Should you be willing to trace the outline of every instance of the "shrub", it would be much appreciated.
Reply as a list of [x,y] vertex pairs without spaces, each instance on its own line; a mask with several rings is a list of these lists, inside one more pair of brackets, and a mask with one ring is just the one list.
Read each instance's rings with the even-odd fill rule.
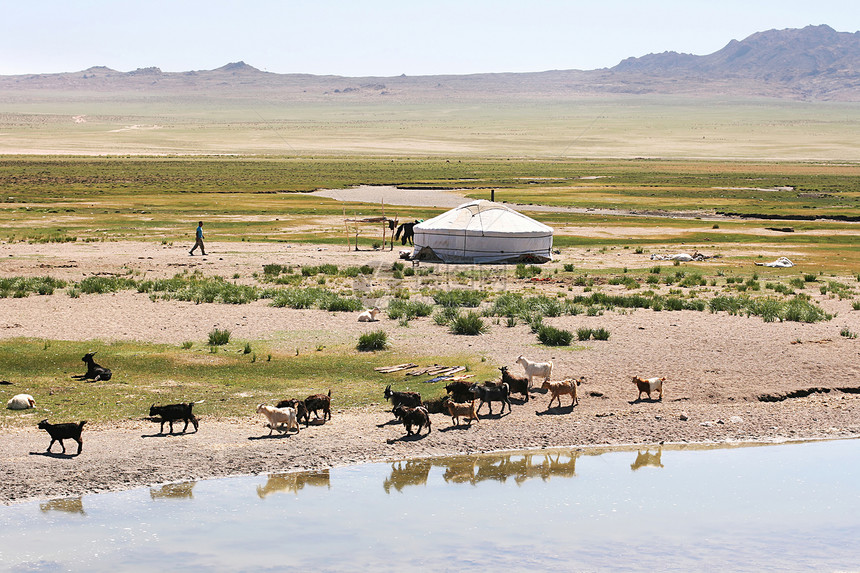
[[226,345],[229,341],[231,334],[229,330],[225,329],[221,330],[216,328],[208,334],[208,342],[211,347]]
[[463,314],[458,314],[451,323],[451,329],[452,333],[460,335],[479,335],[485,333],[489,327],[483,320],[479,314],[473,311],[469,311]]
[[543,344],[549,346],[569,346],[574,335],[569,331],[545,325],[538,330],[538,340]]
[[247,341],[243,349],[243,354],[247,355],[252,353],[252,349],[250,343],[247,343]]
[[193,342],[191,341],[186,341],[182,343],[181,348],[187,350],[192,348],[193,344]]
[[433,305],[418,301],[410,301],[399,299],[392,299],[389,303],[387,310],[388,318],[395,319],[405,318],[407,321],[417,317],[423,317],[428,316],[432,313]]
[[327,293],[319,298],[318,304],[321,309],[333,312],[353,312],[363,310],[363,303],[359,299],[351,297],[345,297],[332,293]]
[[605,328],[601,327],[592,331],[592,335],[595,340],[603,341],[608,340],[610,336],[610,332]]
[[856,300],[852,301],[852,306],[853,310],[860,310],[860,300]]
[[287,307],[295,309],[307,309],[314,306],[319,298],[323,295],[323,290],[316,288],[292,288],[279,291],[272,298],[271,306],[278,307]]
[[586,341],[590,339],[592,335],[592,328],[581,327],[576,330],[577,338],[580,341]]
[[370,351],[384,350],[388,347],[387,334],[385,331],[377,330],[360,335],[358,341],[357,350],[365,352]]
[[455,318],[459,315],[459,309],[455,307],[442,307],[434,316],[434,322],[441,326],[445,326],[450,325]]
[[515,274],[516,277],[521,279],[530,278],[541,274],[542,270],[540,267],[533,265],[528,265],[528,266],[523,263],[519,263],[516,267]]
[[438,305],[448,307],[477,307],[486,297],[486,293],[481,291],[462,289],[453,289],[448,291],[439,291],[433,295],[434,300]]
[[574,264],[570,263],[563,263],[563,268],[565,272],[573,272],[575,268]]

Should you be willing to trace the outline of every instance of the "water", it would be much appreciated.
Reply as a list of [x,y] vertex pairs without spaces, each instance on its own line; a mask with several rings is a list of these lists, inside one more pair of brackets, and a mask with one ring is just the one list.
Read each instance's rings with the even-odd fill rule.
[[629,451],[555,450],[428,459],[348,467],[316,472],[208,480],[0,508],[0,569],[14,571],[128,571],[191,568],[195,571],[282,571],[292,568],[331,571],[388,571],[419,567],[424,571],[485,570],[739,571],[860,570],[860,440],[770,446],[703,449],[654,448]]

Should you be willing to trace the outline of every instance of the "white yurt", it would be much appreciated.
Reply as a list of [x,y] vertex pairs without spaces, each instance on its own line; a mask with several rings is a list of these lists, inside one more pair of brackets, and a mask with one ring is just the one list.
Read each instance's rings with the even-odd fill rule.
[[502,204],[484,200],[477,200],[460,206],[414,226],[414,248],[411,256],[413,260],[437,260],[446,263],[474,264],[481,263],[546,262],[552,260],[553,229]]

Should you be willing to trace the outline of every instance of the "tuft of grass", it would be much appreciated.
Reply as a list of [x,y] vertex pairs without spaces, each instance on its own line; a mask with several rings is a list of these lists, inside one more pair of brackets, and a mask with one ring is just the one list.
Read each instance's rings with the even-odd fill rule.
[[454,289],[446,291],[438,291],[433,296],[435,303],[444,307],[469,307],[473,308],[479,306],[486,297],[487,293],[483,291],[463,289]]
[[526,265],[523,263],[518,263],[515,270],[515,275],[517,278],[524,279],[531,278],[541,274],[542,270],[540,267],[533,265]]
[[382,330],[376,330],[360,335],[359,337],[357,347],[356,345],[357,350],[364,352],[369,352],[383,350],[388,347],[387,333]]
[[576,332],[578,341],[586,341],[590,339],[592,335],[593,329],[585,327],[579,327]]
[[600,327],[592,331],[592,335],[595,340],[605,341],[609,339],[610,333],[606,328]]
[[840,335],[847,338],[852,339],[856,339],[858,336],[858,334],[853,332],[846,326],[840,330]]
[[181,348],[185,350],[191,349],[193,346],[193,342],[191,341],[186,341],[182,343]]
[[573,333],[569,331],[546,325],[544,325],[539,330],[537,334],[539,341],[543,344],[549,346],[569,346],[573,338]]
[[860,299],[858,299],[852,301],[852,306],[853,310],[860,310]]
[[208,338],[208,343],[211,347],[215,347],[225,345],[229,343],[230,338],[231,334],[229,330],[225,329],[218,329],[216,328],[209,333]]
[[247,343],[247,341],[243,349],[243,354],[247,355],[252,353],[252,349],[250,343]]
[[463,335],[478,335],[483,334],[489,330],[489,326],[487,325],[479,314],[473,311],[467,311],[466,313],[458,314],[452,321],[450,326],[452,334]]

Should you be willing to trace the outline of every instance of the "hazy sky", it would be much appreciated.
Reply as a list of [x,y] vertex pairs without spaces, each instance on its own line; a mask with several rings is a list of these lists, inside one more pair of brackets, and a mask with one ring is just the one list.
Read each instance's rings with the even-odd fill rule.
[[379,76],[533,71],[611,67],[626,57],[671,50],[702,55],[714,52],[733,39],[740,40],[757,31],[826,24],[843,33],[860,31],[860,8],[855,0],[523,0],[146,0],[4,0],[0,28],[0,75],[76,71],[101,64],[124,72],[155,65],[165,71],[205,70],[240,60],[268,72]]

